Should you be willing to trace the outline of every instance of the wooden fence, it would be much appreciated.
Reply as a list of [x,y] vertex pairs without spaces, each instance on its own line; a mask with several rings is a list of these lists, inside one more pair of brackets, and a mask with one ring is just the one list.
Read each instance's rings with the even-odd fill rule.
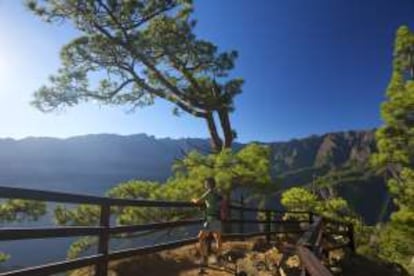
[[[196,237],[147,246],[113,251],[109,251],[109,243],[111,235],[151,230],[194,225],[202,225],[202,219],[190,219],[137,225],[119,226],[111,226],[110,221],[111,215],[110,211],[111,207],[144,207],[167,208],[198,208],[193,203],[180,201],[162,201],[123,199],[62,193],[19,188],[5,187],[0,187],[0,198],[19,199],[78,204],[88,204],[100,206],[100,220],[98,226],[43,227],[39,228],[0,228],[0,241],[30,239],[87,236],[98,236],[98,244],[97,253],[93,255],[32,267],[0,273],[1,276],[34,275],[48,275],[73,270],[87,266],[95,266],[96,275],[106,276],[108,271],[108,262],[139,255],[157,252],[163,250],[175,248],[197,242]],[[304,233],[296,246],[297,252],[302,261],[305,271],[312,275],[329,275],[329,270],[320,262],[321,240],[323,235],[325,223],[341,223],[326,220],[308,212],[290,212],[267,209],[262,209],[247,207],[242,203],[229,205],[230,210],[235,210],[239,219],[229,218],[226,223],[239,225],[236,233],[225,234],[225,239],[243,239],[256,236],[265,236],[269,243],[273,234],[280,233]],[[265,213],[265,220],[251,219],[245,219],[245,212],[260,212]],[[274,219],[290,213],[307,217],[303,220],[288,220]],[[256,232],[245,232],[245,224],[262,224],[264,229]],[[349,239],[348,243],[342,246],[350,246],[353,250],[353,226],[345,225]],[[311,226],[306,230],[302,230],[298,225],[305,222]],[[327,274],[317,274],[322,272]]]

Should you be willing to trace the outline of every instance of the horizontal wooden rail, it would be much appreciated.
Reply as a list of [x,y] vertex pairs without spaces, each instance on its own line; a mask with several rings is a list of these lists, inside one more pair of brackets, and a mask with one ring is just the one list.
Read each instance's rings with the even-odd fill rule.
[[34,200],[51,202],[72,203],[82,204],[101,205],[140,207],[194,207],[196,206],[193,202],[179,201],[166,201],[148,200],[126,199],[103,197],[88,195],[83,195],[68,193],[44,191],[21,188],[8,187],[0,186],[0,198],[8,198],[21,199]]
[[[327,252],[331,250],[347,247],[354,251],[353,230],[352,224],[339,221],[318,216],[298,241],[296,246],[296,250],[302,264],[304,270],[308,275],[315,276],[331,276],[332,274],[327,267],[324,266],[320,258],[323,254],[323,252]],[[350,241],[345,244],[336,245],[326,248],[323,247],[323,243],[322,241],[327,233],[331,232],[328,226],[331,222],[341,227],[346,227],[348,231],[340,231],[339,234],[344,236]]]
[[66,237],[100,235],[103,231],[103,227],[88,227],[76,226],[74,227],[66,227],[36,228],[0,228],[0,240],[11,240],[32,239],[36,239],[56,237]]
[[261,231],[256,232],[240,233],[224,234],[223,237],[224,239],[229,240],[239,240],[245,238],[250,238],[259,236],[274,235],[284,233],[290,233],[294,234],[303,233],[304,231],[305,230],[297,229],[293,229],[295,230],[288,231],[284,230],[276,231],[265,232]]
[[119,226],[111,227],[109,230],[110,234],[128,233],[148,230],[165,229],[175,227],[186,226],[190,225],[199,224],[201,225],[204,221],[200,219],[197,219],[193,220],[183,220],[166,222],[149,224],[138,225],[124,226]]
[[307,246],[313,244],[315,238],[318,233],[320,228],[322,224],[322,218],[319,217],[315,219],[315,220],[309,227],[302,237],[298,240],[297,244]]
[[4,198],[17,199],[22,199],[43,201],[71,203],[84,204],[93,204],[98,205],[107,203],[107,198],[88,195],[83,195],[68,193],[56,192],[36,190],[32,189],[20,188],[8,187],[0,186],[0,197]]
[[299,245],[297,248],[297,253],[307,272],[312,276],[332,276],[332,274],[321,262],[309,249],[303,246]]
[[272,224],[289,225],[294,224],[294,225],[302,223],[309,222],[308,220],[290,220],[292,221],[286,220],[269,220],[271,221],[265,220],[250,220],[232,219],[228,219],[230,220],[226,220],[223,222],[235,224],[239,223],[252,224],[266,224],[270,223]]
[[112,206],[118,206],[123,207],[121,206],[136,207],[160,207],[169,208],[184,207],[193,208],[197,206],[193,203],[184,201],[169,201],[147,200],[141,200],[129,199],[111,198],[107,198],[108,204]]
[[316,217],[313,223],[309,227],[298,241],[296,248],[297,253],[301,261],[303,269],[311,276],[332,276],[332,273],[323,265],[321,261],[317,256],[319,256],[321,252],[321,243],[323,235],[322,227],[323,225],[323,217]]
[[309,212],[305,211],[293,211],[279,210],[262,208],[246,207],[241,205],[237,205],[231,204],[233,205],[229,205],[229,207],[230,209],[247,211],[248,212],[270,212],[276,214],[300,214],[309,215]]

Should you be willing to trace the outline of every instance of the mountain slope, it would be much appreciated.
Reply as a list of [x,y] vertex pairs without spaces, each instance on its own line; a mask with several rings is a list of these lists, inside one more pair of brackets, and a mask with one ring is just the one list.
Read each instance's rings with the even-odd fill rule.
[[[73,137],[67,139],[45,138],[28,138],[20,140],[0,139],[0,185],[8,185],[102,194],[110,187],[122,181],[133,179],[146,179],[163,181],[171,175],[171,165],[175,159],[182,157],[185,152],[196,149],[206,152],[210,148],[207,139],[159,139],[143,134],[124,136],[104,134]],[[283,178],[283,187],[295,185],[310,185],[315,177],[328,174],[335,174],[335,192],[347,198],[356,210],[370,223],[377,221],[384,207],[382,203],[388,199],[384,182],[367,171],[366,167],[370,154],[375,150],[374,131],[349,131],[328,134],[283,142],[268,143],[272,151],[272,175]],[[243,144],[235,144],[235,148],[241,148]]]

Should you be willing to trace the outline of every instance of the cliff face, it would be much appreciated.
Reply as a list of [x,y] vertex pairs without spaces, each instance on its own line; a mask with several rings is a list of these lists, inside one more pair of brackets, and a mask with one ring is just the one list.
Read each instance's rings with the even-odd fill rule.
[[298,140],[293,140],[288,142],[270,143],[272,149],[274,166],[275,172],[283,174],[293,171],[306,168],[323,168],[321,167],[337,168],[350,164],[361,165],[366,164],[370,155],[375,149],[374,131],[350,131],[348,132],[329,133],[321,136],[313,136]]
[[354,131],[330,133],[320,136],[313,136],[303,139],[280,143],[271,143],[273,162],[273,174],[283,178],[282,184],[284,188],[301,185],[310,185],[318,177],[330,175],[332,179],[332,191],[346,199],[354,210],[369,224],[373,224],[388,217],[392,207],[384,180],[379,176],[374,175],[369,168],[369,157],[375,150],[375,136],[373,131]]

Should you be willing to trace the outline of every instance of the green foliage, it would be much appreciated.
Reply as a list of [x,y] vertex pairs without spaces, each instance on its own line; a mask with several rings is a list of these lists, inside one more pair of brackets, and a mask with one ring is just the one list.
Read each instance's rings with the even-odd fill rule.
[[70,259],[74,259],[79,257],[82,252],[84,252],[97,244],[97,240],[98,241],[96,237],[82,237],[71,244],[69,249],[68,252],[68,258]]
[[354,229],[356,232],[356,236],[355,234],[357,248],[356,249],[358,254],[372,258],[374,258],[378,259],[378,249],[379,251],[378,244],[378,236],[380,232],[380,226],[365,226],[361,224],[360,225],[364,227],[361,227]]
[[57,224],[62,225],[86,226],[98,224],[100,215],[100,209],[98,206],[82,204],[73,209],[69,209],[62,205],[58,205],[55,209],[55,220]]
[[[414,35],[407,26],[402,26],[397,30],[396,37],[394,47],[394,70],[400,72],[406,72],[413,73],[412,71],[414,64],[414,47],[413,49],[414,41]],[[411,79],[414,77],[412,74]]]
[[[26,220],[32,221],[36,220],[43,215],[46,214],[46,203],[38,201],[27,200],[15,199],[8,199],[0,203],[0,222],[13,222],[17,221],[20,222]],[[9,255],[0,251],[0,263],[7,261],[10,257]]]
[[365,227],[365,232],[358,234],[357,238],[360,238],[360,245],[358,248],[358,253],[365,256],[375,259],[385,260],[389,262],[398,263],[403,265],[410,275],[414,274],[414,265],[411,257],[414,253],[414,243],[413,236],[395,225],[391,222],[373,227]]
[[[398,28],[394,48],[394,66],[391,79],[386,94],[387,98],[381,107],[381,115],[385,124],[377,130],[376,134],[378,153],[373,156],[371,162],[376,169],[384,173],[388,180],[389,190],[398,209],[391,216],[391,221],[379,236],[379,242],[380,246],[379,255],[391,261],[400,263],[408,269],[414,254],[414,247],[412,243],[414,235],[414,119],[414,34],[405,26]],[[411,246],[411,251],[406,247]]]
[[197,187],[195,192],[199,192],[203,189],[200,185],[206,177],[215,177],[219,189],[226,193],[230,192],[237,188],[244,188],[254,192],[263,192],[269,189],[275,189],[274,183],[272,183],[270,173],[270,149],[266,146],[255,144],[250,144],[235,153],[230,149],[226,149],[216,154],[203,155],[195,151],[191,152],[186,158],[178,162],[174,165],[175,179],[179,179],[181,183],[186,183],[185,186],[192,187]]
[[9,255],[2,252],[0,252],[0,263],[7,261],[10,257]]
[[[110,197],[135,199],[158,200],[188,200],[188,198],[183,198],[187,192],[185,186],[179,185],[179,182],[170,181],[164,184],[154,182],[133,180],[125,183],[122,183],[112,189],[107,193]],[[172,220],[176,220],[184,218],[188,218],[194,215],[194,210],[174,208],[133,207],[123,207],[121,208],[116,208],[114,212],[117,216],[117,223],[123,225],[140,224],[152,222],[158,222]]]
[[[313,212],[326,217],[353,223],[355,224],[359,224],[357,217],[350,209],[346,200],[340,197],[331,197],[326,199],[322,199],[313,193],[306,189],[302,187],[293,187],[283,192],[281,198],[281,204],[289,211],[294,211]],[[292,217],[299,217],[296,215],[289,215]]]
[[414,255],[414,244],[413,233],[410,233],[399,227],[395,227],[392,223],[382,228],[379,234],[378,252],[378,256],[389,261],[397,263],[403,264],[405,268],[409,271],[411,275],[414,273],[414,264],[412,263],[412,259]]
[[315,195],[304,188],[298,187],[294,187],[289,189],[282,193],[281,203],[287,210],[292,211],[314,211],[316,207],[318,199]]
[[[354,236],[358,252],[364,255],[375,256],[377,255],[376,247],[372,245],[371,240],[378,234],[374,227],[366,226],[363,222],[361,218],[350,209],[346,200],[340,197],[331,197],[327,199],[322,199],[306,189],[301,187],[293,187],[282,193],[281,202],[286,209],[290,211],[296,211],[313,212],[328,218],[330,218],[347,223],[352,223],[355,232]],[[306,219],[309,217],[299,214],[289,214],[285,219]]]
[[[407,27],[402,27],[398,30],[395,45],[394,70],[387,91],[387,100],[381,105],[381,115],[384,121],[384,125],[376,131],[376,136],[378,152],[372,159],[372,164],[376,167],[385,167],[393,173],[399,173],[402,166],[409,166],[414,164],[414,88],[413,77],[410,72],[414,69],[414,64],[405,60],[408,56],[414,56],[414,35],[408,31]],[[412,43],[410,47],[406,43]]]
[[8,222],[28,220],[37,220],[38,218],[46,213],[46,203],[38,201],[27,200],[15,199],[8,199],[0,204],[0,222]]
[[[336,198],[331,198],[323,201],[316,205],[315,212],[322,215],[323,216],[327,217],[336,218],[336,219],[341,215],[350,214],[350,213],[347,201],[342,198],[338,197]],[[344,219],[344,217],[340,217],[340,219]]]

